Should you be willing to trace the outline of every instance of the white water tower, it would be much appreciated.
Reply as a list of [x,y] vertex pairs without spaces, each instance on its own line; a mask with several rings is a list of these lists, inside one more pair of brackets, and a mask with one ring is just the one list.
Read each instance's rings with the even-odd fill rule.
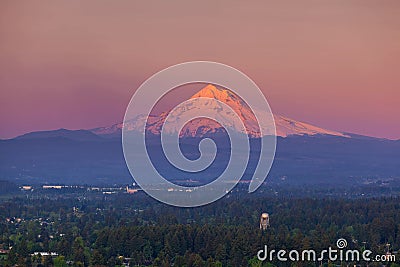
[[261,230],[265,230],[270,226],[269,215],[268,213],[262,213],[260,220],[260,228]]

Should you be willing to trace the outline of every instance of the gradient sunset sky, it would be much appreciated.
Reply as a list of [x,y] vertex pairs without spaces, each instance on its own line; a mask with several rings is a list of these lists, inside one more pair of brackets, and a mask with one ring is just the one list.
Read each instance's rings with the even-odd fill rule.
[[0,138],[9,138],[32,131],[62,128],[75,129],[99,127],[121,122],[127,105],[136,88],[148,77],[166,67],[187,61],[200,60],[216,61],[230,65],[244,72],[256,82],[265,94],[274,113],[329,129],[395,139],[400,139],[400,1],[350,1],[263,1],[255,2],[241,1],[102,1],[98,0],[80,1],[6,1],[0,1]]

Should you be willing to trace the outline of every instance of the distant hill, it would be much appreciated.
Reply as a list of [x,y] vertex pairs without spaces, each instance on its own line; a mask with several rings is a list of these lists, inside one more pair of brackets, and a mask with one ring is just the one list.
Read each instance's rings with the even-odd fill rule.
[[22,135],[15,138],[15,139],[20,140],[36,139],[53,138],[66,138],[71,140],[82,141],[86,141],[101,140],[102,138],[88,130],[77,130],[57,129],[59,130],[41,131],[33,132]]
[[[400,184],[400,142],[328,130],[274,114],[277,136],[277,147],[275,159],[267,181],[282,184],[324,184],[341,185],[367,183]],[[32,183],[45,182],[70,184],[74,183],[91,184],[118,183],[131,183],[132,179],[126,166],[122,150],[121,136],[122,122],[108,127],[102,127],[89,130],[68,130],[64,129],[28,133],[13,139],[0,140],[0,179],[21,183]],[[163,113],[158,116],[150,116],[147,130],[148,151],[153,163],[159,172],[174,182],[190,180],[206,183],[216,178],[223,172],[230,156],[230,146],[225,132],[220,125],[202,119],[188,123],[180,134],[181,146],[184,155],[191,159],[199,157],[198,143],[205,137],[213,138],[217,145],[218,151],[216,159],[210,167],[200,173],[187,173],[179,170],[169,164],[163,153],[160,141],[160,129],[168,113]],[[195,100],[200,97],[213,98],[226,103],[245,121],[246,133],[250,135],[251,151],[250,162],[243,178],[250,179],[258,159],[260,148],[260,139],[269,137],[257,135],[256,121],[253,114],[243,101],[231,92],[208,85],[191,98]],[[144,127],[145,119],[139,114],[135,119],[124,123],[131,135],[139,134],[140,127]],[[211,105],[218,117],[224,119],[232,115],[222,111],[214,101],[206,101],[201,104]],[[177,118],[187,109],[194,108],[190,105],[178,110]],[[178,129],[171,128],[170,134],[176,134]]]
[[[381,180],[400,179],[400,141],[383,140],[379,139],[349,138],[334,136],[316,135],[314,136],[291,136],[284,138],[278,137],[276,157],[267,181],[292,184],[305,183],[312,184],[317,183],[321,184],[325,183],[334,184],[361,183]],[[132,182],[123,157],[121,138],[95,138],[83,141],[67,137],[60,137],[52,136],[39,138],[19,138],[0,141],[0,179],[18,182],[54,182],[92,184],[101,183],[128,183]],[[205,182],[215,179],[223,170],[229,158],[229,147],[228,142],[223,140],[223,136],[215,138],[219,150],[216,161],[206,170],[191,176],[172,167],[161,152],[160,142],[158,136],[153,136],[148,143],[150,154],[159,171],[174,180],[196,179]],[[193,159],[199,156],[198,143],[202,138],[181,138],[181,148],[186,156]],[[256,139],[252,139],[252,155],[244,178],[249,178],[257,160],[258,143]]]

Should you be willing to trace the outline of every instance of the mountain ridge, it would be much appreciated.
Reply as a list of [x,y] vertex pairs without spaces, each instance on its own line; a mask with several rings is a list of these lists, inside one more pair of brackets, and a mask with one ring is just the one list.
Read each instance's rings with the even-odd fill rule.
[[[190,100],[195,101],[200,98],[207,98],[216,99],[226,104],[231,107],[245,124],[247,134],[253,137],[261,137],[259,131],[259,126],[253,112],[241,98],[229,90],[219,88],[213,85],[209,84],[191,97]],[[319,134],[346,137],[350,137],[350,135],[340,132],[321,128],[317,126],[282,116],[273,114],[276,127],[276,135],[282,137],[287,137],[291,135],[315,135]],[[180,137],[200,137],[218,132],[222,129],[221,125],[212,120],[200,118],[189,122],[185,125],[180,133]],[[164,112],[157,116],[155,115],[150,116],[147,121],[147,131],[153,134],[159,135],[165,120],[170,112]],[[110,126],[94,128],[89,130],[98,135],[109,136],[120,135],[124,124],[118,123]],[[125,122],[125,126],[128,131],[138,131],[143,128],[146,121],[146,116],[139,114],[134,118]],[[213,101],[199,103],[196,108],[200,109],[202,105],[215,105],[214,110],[217,117],[223,120],[232,115],[225,112]],[[177,117],[184,112],[193,108],[194,105],[185,105],[179,109]],[[172,129],[169,133],[176,133],[180,129]],[[267,128],[272,126],[265,125]]]
[[30,140],[34,139],[53,138],[65,138],[78,141],[84,141],[95,140],[95,139],[99,140],[104,139],[100,137],[102,136],[97,135],[91,131],[82,129],[78,130],[70,130],[62,128],[55,130],[40,131],[30,132],[16,137],[13,139],[20,140]]

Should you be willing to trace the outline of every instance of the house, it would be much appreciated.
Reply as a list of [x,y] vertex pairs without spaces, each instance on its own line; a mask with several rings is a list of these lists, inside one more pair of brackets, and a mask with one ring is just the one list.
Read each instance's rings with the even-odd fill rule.
[[30,255],[34,256],[38,256],[39,255],[43,257],[44,256],[49,256],[54,257],[58,256],[58,253],[54,252],[34,252],[34,253]]

